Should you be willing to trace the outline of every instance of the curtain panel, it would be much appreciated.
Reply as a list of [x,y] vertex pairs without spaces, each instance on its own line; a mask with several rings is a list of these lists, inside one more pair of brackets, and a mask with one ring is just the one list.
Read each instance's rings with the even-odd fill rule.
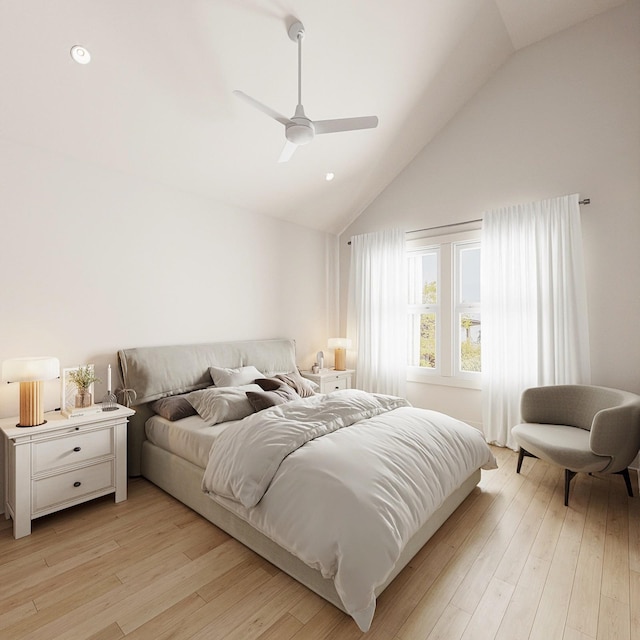
[[527,387],[560,384],[590,384],[590,365],[586,291],[578,195],[574,194],[530,204],[510,207],[484,213],[483,217],[481,274],[483,331],[482,340],[483,418],[484,431],[488,442],[517,449],[517,445],[511,435],[511,428],[520,422],[520,396]]
[[370,392],[404,396],[406,380],[406,318],[407,299],[405,234],[400,230],[380,231],[351,237],[351,253],[347,331],[347,335],[351,340],[356,353],[355,367],[358,387]]

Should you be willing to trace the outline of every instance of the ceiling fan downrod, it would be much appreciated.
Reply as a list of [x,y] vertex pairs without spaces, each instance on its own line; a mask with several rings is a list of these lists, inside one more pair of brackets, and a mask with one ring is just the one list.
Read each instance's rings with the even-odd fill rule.
[[289,27],[288,32],[289,38],[293,41],[297,43],[298,49],[298,105],[302,106],[302,101],[301,97],[302,93],[301,85],[302,71],[302,43],[305,33],[304,26],[300,21],[296,21]]
[[305,33],[304,28],[301,22],[297,21],[290,26],[288,33],[290,39],[297,43],[298,49],[298,101],[294,115],[291,119],[291,124],[286,125],[285,130],[285,136],[288,141],[296,145],[301,146],[307,144],[313,140],[315,133],[315,129],[311,120],[306,115],[302,103],[302,42]]

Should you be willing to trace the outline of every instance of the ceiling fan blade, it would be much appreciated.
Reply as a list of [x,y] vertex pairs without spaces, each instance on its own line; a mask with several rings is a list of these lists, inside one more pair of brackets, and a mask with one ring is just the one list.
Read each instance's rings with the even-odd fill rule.
[[287,140],[278,160],[279,163],[283,163],[288,161],[299,146]]
[[233,94],[255,108],[261,111],[285,126],[292,123],[290,119],[284,116],[267,106],[241,91],[234,89]]
[[378,126],[378,118],[375,116],[368,116],[366,117],[361,117],[313,121],[314,128],[316,134],[321,134],[373,128]]

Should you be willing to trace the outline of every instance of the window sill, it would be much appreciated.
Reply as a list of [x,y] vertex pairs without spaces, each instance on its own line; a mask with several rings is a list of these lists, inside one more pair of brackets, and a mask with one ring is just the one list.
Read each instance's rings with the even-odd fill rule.
[[416,371],[409,369],[406,378],[407,382],[414,382],[442,386],[446,386],[470,389],[475,389],[480,390],[482,385],[480,374],[473,378],[459,378],[451,376],[443,376],[421,371]]

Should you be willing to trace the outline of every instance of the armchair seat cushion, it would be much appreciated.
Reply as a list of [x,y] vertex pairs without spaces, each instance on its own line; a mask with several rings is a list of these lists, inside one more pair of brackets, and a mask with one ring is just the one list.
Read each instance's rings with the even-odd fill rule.
[[533,455],[548,462],[576,472],[599,472],[604,470],[611,464],[612,458],[608,456],[595,455],[590,448],[590,431],[580,428],[565,425],[530,423],[515,425],[512,431],[513,435],[520,446]]

